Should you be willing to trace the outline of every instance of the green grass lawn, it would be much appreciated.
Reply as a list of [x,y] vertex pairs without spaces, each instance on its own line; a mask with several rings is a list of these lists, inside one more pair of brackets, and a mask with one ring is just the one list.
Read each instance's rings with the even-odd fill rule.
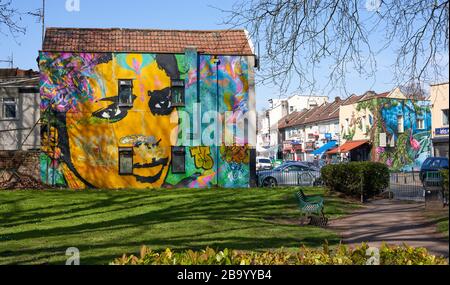
[[448,207],[441,209],[432,211],[428,209],[425,213],[425,216],[431,220],[435,225],[438,232],[442,233],[445,237],[449,238],[449,211]]
[[[108,191],[84,191],[80,192],[67,190],[55,191],[0,191],[0,264],[64,264],[66,259],[65,252],[68,247],[79,247],[82,264],[107,264],[124,253],[131,254],[137,253],[142,245],[146,245],[156,250],[170,248],[179,249],[228,248],[240,250],[263,250],[283,247],[287,249],[297,248],[301,245],[316,247],[321,246],[325,239],[331,244],[339,243],[339,239],[335,233],[326,229],[310,226],[298,226],[299,213],[294,195],[295,189],[240,189],[230,190],[218,189],[202,190],[194,189],[139,191],[134,190]],[[347,213],[357,205],[333,196],[325,199],[325,213],[332,218]],[[308,188],[306,194],[324,194],[323,190],[319,188]]]

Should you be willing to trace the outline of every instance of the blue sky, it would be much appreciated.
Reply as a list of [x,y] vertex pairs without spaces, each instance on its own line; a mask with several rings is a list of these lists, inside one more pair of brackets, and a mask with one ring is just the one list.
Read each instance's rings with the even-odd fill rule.
[[[222,29],[227,27],[221,24],[225,15],[214,7],[219,7],[223,9],[228,9],[233,5],[234,0],[166,0],[162,1],[152,0],[132,0],[122,1],[100,0],[80,0],[80,12],[68,12],[65,7],[67,0],[47,0],[46,19],[46,27],[91,27],[108,28],[112,27],[127,28],[185,29]],[[21,35],[14,39],[0,34],[0,60],[5,59],[13,53],[15,66],[24,69],[37,69],[36,59],[41,45],[41,25],[33,18],[29,16],[23,16],[23,24],[27,29],[26,35]],[[376,79],[361,78],[355,74],[348,74],[347,90],[351,93],[361,94],[368,90],[373,90],[377,92],[383,92],[396,87],[392,82],[392,72],[389,66],[393,60],[392,52],[385,51],[378,58],[378,70]],[[279,89],[258,84],[257,89],[257,110],[268,106],[267,99],[279,96]],[[42,0],[13,0],[14,4],[21,12],[32,11],[40,8]],[[346,97],[342,90],[335,90],[330,93],[325,93],[332,99],[336,96]],[[328,67],[323,65],[318,73],[326,74]],[[0,67],[7,67],[5,63],[0,63]],[[325,83],[319,82],[319,86],[323,88]],[[292,87],[289,92],[295,91]]]

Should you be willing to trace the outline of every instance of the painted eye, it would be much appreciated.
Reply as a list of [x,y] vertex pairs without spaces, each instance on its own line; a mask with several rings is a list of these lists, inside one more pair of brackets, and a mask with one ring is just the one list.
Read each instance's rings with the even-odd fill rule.
[[107,119],[111,118],[110,117],[110,114],[107,112],[105,111],[101,113],[101,117]]
[[105,108],[100,110],[93,113],[92,116],[101,119],[116,122],[121,120],[127,116],[128,111],[126,107],[120,107],[115,103]]
[[173,110],[172,104],[171,103],[170,92],[170,88],[166,88],[162,90],[157,90],[153,92],[149,92],[150,99],[149,102],[149,107],[151,111],[154,115],[170,115]]

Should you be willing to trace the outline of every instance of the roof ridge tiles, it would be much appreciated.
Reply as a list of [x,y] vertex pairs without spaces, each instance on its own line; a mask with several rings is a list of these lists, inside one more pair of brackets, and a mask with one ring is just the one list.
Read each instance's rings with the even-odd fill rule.
[[110,28],[64,28],[50,27],[46,29],[43,51],[76,52],[137,52],[160,53],[184,53],[184,49],[190,46],[195,47],[201,52],[208,54],[239,55],[253,55],[253,51],[251,45],[247,32],[243,29],[201,30],[177,30],[155,29]]
[[157,31],[168,32],[197,32],[201,33],[222,32],[228,32],[245,31],[245,29],[213,29],[209,30],[191,29],[193,30],[187,29],[161,29],[139,28],[121,28],[117,27],[103,28],[93,27],[95,28],[89,27],[83,27],[79,28],[73,27],[46,27],[46,30],[68,30],[73,31],[90,30],[113,31],[152,31],[159,32]]

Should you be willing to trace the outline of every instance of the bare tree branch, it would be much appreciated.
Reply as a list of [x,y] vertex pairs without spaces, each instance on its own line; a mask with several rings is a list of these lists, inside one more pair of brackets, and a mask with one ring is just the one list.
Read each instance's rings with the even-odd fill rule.
[[295,77],[299,84],[298,89],[313,89],[316,85],[315,71],[320,67],[329,66],[327,87],[340,87],[345,89],[347,81],[346,76],[351,72],[355,72],[362,77],[374,78],[377,71],[377,58],[382,52],[392,50],[397,59],[392,64],[395,80],[397,84],[427,80],[439,74],[442,69],[442,64],[437,57],[448,53],[448,19],[449,0],[379,0],[380,6],[368,11],[366,0],[237,0],[231,10],[220,10],[228,15],[224,24],[235,27],[245,27],[250,33],[253,39],[262,44],[264,52],[261,56],[262,65],[267,66],[260,75],[261,83],[271,83],[279,86],[283,89],[287,88]]
[[20,12],[16,9],[12,7],[12,0],[0,0],[0,34],[7,36],[8,34],[15,38],[17,34],[25,34],[26,30],[23,26],[20,25],[20,21],[22,20],[22,16]]

